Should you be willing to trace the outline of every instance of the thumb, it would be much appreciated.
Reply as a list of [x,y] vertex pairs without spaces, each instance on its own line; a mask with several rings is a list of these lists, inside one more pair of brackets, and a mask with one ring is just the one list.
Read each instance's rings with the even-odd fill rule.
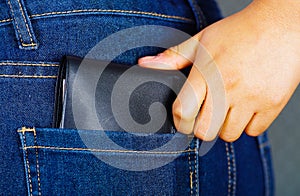
[[201,32],[196,35],[176,46],[174,46],[155,56],[149,56],[143,57],[138,60],[138,64],[142,67],[157,69],[168,70],[176,70],[184,68],[190,65],[194,62],[195,57],[198,46],[200,44],[199,39],[200,36],[201,38]]

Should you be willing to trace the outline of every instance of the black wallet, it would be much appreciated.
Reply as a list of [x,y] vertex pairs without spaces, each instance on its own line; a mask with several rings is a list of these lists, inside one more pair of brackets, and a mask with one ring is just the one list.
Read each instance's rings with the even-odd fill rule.
[[[135,132],[148,133],[171,133],[175,131],[172,118],[172,105],[178,93],[185,81],[185,75],[178,71],[168,71],[149,69],[136,66],[131,66],[97,60],[87,59],[82,59],[77,57],[65,56],[60,66],[60,71],[56,88],[56,107],[54,121],[55,127],[75,129],[90,129],[89,124],[100,124],[102,130]],[[149,122],[156,119],[164,122],[159,122],[158,125]],[[77,77],[79,73],[84,73],[82,77]],[[145,125],[149,125],[146,129],[140,128]],[[78,125],[75,121],[80,121],[80,128]],[[92,82],[90,77],[92,74],[94,78]],[[95,115],[90,113],[95,110]],[[80,66],[87,65],[86,68]],[[91,102],[84,100],[94,100]],[[95,77],[94,74],[100,74]],[[76,84],[74,82],[77,76]],[[73,109],[76,105],[76,110]],[[81,97],[83,94],[85,98]],[[75,102],[73,100],[80,100]]]

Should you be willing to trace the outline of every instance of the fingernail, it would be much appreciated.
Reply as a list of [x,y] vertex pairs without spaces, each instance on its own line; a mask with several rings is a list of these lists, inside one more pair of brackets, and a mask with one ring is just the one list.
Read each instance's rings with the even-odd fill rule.
[[146,56],[139,59],[141,61],[145,61],[152,60],[156,58],[156,56]]

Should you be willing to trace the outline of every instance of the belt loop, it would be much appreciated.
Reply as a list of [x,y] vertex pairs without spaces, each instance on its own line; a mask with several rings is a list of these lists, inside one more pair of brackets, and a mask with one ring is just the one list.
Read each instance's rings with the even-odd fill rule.
[[195,18],[197,26],[197,30],[200,31],[204,28],[205,28],[207,24],[206,19],[200,7],[196,1],[197,0],[187,0],[191,7],[194,13]]
[[7,0],[7,4],[10,10],[10,11],[15,32],[18,43],[20,49],[24,49],[28,50],[37,49],[38,45],[35,35],[33,31],[32,26],[27,13],[23,0]]

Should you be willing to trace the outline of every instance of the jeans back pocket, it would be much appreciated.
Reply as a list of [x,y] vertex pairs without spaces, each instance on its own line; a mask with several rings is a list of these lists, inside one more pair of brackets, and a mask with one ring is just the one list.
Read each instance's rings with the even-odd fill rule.
[[[102,146],[94,143],[92,148],[88,147],[91,144],[86,145],[86,139],[81,139],[84,137],[88,138],[92,143],[101,131],[58,129],[46,128],[23,128],[18,130],[21,141],[28,191],[28,195],[120,195],[194,195],[197,191],[196,183],[198,182],[197,176],[198,160],[197,152],[198,140],[193,139],[185,149],[169,149],[168,151],[152,149],[146,150],[154,142],[164,145],[170,141],[175,139],[178,143],[189,140],[188,136],[180,134],[163,134],[141,135],[135,137],[131,133],[102,131],[112,141],[116,141],[120,145],[125,145],[126,149],[120,150],[107,146]],[[164,163],[156,166],[157,162]],[[148,164],[148,168],[142,167]]]

